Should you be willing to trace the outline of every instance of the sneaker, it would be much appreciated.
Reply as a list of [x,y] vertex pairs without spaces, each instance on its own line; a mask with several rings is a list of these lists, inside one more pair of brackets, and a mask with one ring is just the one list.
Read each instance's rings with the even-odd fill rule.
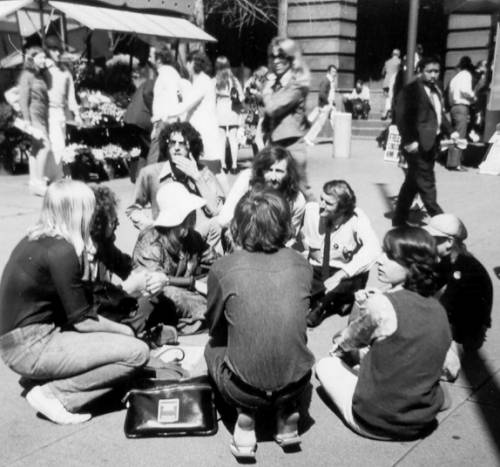
[[91,414],[87,413],[77,414],[69,412],[57,398],[49,396],[45,393],[41,386],[35,386],[26,394],[26,399],[31,406],[37,411],[53,422],[61,425],[78,424],[86,422],[91,419]]

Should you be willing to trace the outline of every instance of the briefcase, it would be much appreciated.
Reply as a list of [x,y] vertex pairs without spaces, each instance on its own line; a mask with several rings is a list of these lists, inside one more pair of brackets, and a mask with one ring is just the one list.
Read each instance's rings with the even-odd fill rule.
[[125,398],[128,407],[124,426],[125,435],[129,438],[148,437],[193,436],[205,436],[214,435],[218,428],[217,417],[213,397],[213,392],[207,376],[203,376],[179,381],[168,381],[155,379],[143,380],[138,388],[130,389]]

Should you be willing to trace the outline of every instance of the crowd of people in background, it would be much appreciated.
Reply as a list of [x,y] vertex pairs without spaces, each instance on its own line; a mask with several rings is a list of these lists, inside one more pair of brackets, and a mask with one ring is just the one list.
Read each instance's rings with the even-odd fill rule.
[[[314,373],[348,427],[364,437],[386,440],[413,440],[429,434],[437,427],[436,414],[450,404],[441,380],[458,376],[449,367],[460,343],[467,353],[481,348],[491,323],[492,287],[487,271],[466,249],[467,230],[459,217],[443,211],[437,202],[433,166],[441,133],[464,138],[470,107],[481,93],[474,91],[470,60],[461,59],[460,72],[448,86],[454,129],[446,118],[443,94],[437,84],[441,69],[437,57],[420,57],[418,78],[401,89],[391,110],[400,132],[408,169],[393,218],[393,226],[380,241],[370,222],[375,214],[363,211],[349,182],[326,175],[318,197],[308,183],[307,150],[327,120],[335,119],[337,67],[330,66],[320,86],[317,115],[308,119],[305,102],[311,85],[310,72],[296,41],[278,36],[269,45],[267,67],[259,67],[242,87],[226,57],[217,57],[213,79],[210,61],[201,50],[189,53],[182,68],[169,48],[158,50],[155,57],[156,78],[143,79],[132,99],[126,121],[139,129],[142,160],[125,214],[139,231],[134,250],[126,253],[116,248],[117,200],[110,188],[64,179],[59,171],[63,110],[67,105],[77,115],[70,76],[57,66],[57,53],[51,54],[52,65],[43,49],[30,49],[19,84],[21,113],[33,132],[29,189],[44,197],[39,220],[14,249],[3,272],[0,288],[0,353],[7,366],[32,382],[25,398],[34,409],[57,424],[77,424],[91,419],[90,403],[138,376],[150,357],[150,347],[176,341],[177,336],[209,331],[205,354],[209,376],[223,400],[238,412],[230,450],[238,459],[256,457],[256,414],[263,408],[275,410],[275,441],[285,449],[300,444],[298,403]],[[348,316],[348,326],[333,337],[331,353],[316,364],[307,344],[307,327],[318,326],[332,313]],[[238,171],[238,129],[244,125],[255,155],[251,167],[240,172],[231,187],[227,175]],[[368,89],[360,79],[346,103],[355,115],[366,119],[370,110]],[[429,215],[425,225],[409,225],[408,210],[418,192]],[[385,66],[384,88],[392,88],[402,65],[397,48]],[[111,287],[119,297],[117,304],[103,303],[98,292]],[[367,287],[369,271],[376,266],[382,289]],[[118,286],[110,280],[113,273],[123,280]],[[50,81],[43,71],[49,62]],[[460,168],[459,152],[452,163]]]

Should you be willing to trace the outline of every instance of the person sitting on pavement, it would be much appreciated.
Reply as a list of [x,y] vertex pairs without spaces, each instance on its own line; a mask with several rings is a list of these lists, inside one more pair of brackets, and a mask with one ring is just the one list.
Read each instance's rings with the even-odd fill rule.
[[158,309],[165,315],[161,320],[168,323],[170,318],[181,334],[192,334],[198,332],[205,324],[206,297],[196,291],[196,276],[200,274],[201,262],[208,266],[216,258],[213,251],[194,228],[196,221],[196,212],[206,204],[205,200],[189,192],[185,186],[177,182],[171,182],[161,187],[158,192],[157,201],[160,211],[153,225],[141,231],[133,252],[133,260],[134,268],[142,268],[148,271],[147,291],[152,297],[153,308]]
[[293,239],[298,237],[303,220],[306,202],[303,194],[299,189],[299,176],[296,163],[288,150],[279,146],[267,146],[256,155],[251,168],[242,171],[234,183],[222,208],[217,218],[222,227],[228,227],[234,216],[235,207],[244,194],[254,187],[261,186],[267,186],[280,192],[290,205]]
[[313,327],[318,326],[330,313],[348,314],[354,301],[354,292],[365,287],[369,270],[380,253],[379,241],[366,214],[356,206],[356,197],[349,184],[342,180],[333,180],[324,184],[319,204],[312,201],[306,205],[302,235],[302,242],[314,272],[311,306],[311,311],[307,319],[308,326]]
[[[146,166],[140,172],[135,186],[134,203],[125,211],[135,226],[141,230],[153,224],[159,213],[159,207],[156,200],[158,191],[161,186],[175,181],[184,185],[191,193],[201,197],[205,200],[204,206],[197,214],[196,230],[212,245],[218,243],[220,236],[218,224],[211,219],[218,214],[224,202],[224,191],[211,171],[206,167],[201,167],[198,163],[200,155],[203,150],[203,145],[200,135],[189,122],[176,122],[164,127],[160,135],[160,162]],[[151,205],[151,215],[146,209],[147,205]]]
[[451,342],[451,333],[445,310],[433,296],[436,287],[435,270],[437,259],[435,240],[424,230],[417,227],[400,227],[387,232],[383,242],[384,254],[377,260],[379,281],[390,286],[390,290],[384,293],[373,289],[358,294],[358,304],[353,312],[349,325],[334,336],[330,355],[317,363],[316,374],[326,394],[336,407],[347,426],[360,435],[378,440],[413,440],[428,435],[437,425],[436,414],[447,407],[449,400],[444,387],[439,382],[446,355]]
[[[162,320],[162,314],[157,312],[151,302],[147,287],[149,272],[142,268],[133,269],[133,264],[131,256],[121,251],[115,244],[116,237],[115,232],[118,225],[117,200],[115,193],[108,187],[104,185],[90,185],[96,199],[96,204],[91,227],[91,236],[94,248],[83,257],[83,278],[85,286],[92,299],[94,307],[99,314],[107,318],[130,326],[137,336],[153,347],[177,342],[177,330]],[[112,283],[114,273],[122,280],[121,284]]]
[[352,114],[353,119],[357,119],[361,117],[363,119],[367,119],[371,108],[370,105],[370,92],[368,87],[364,84],[363,80],[359,79],[356,82],[355,87],[352,91],[350,95],[344,97],[344,104],[346,111]]
[[451,327],[454,341],[462,344],[465,350],[478,350],[484,342],[487,329],[491,326],[491,315],[493,299],[493,287],[489,274],[482,264],[467,250],[464,241],[467,237],[467,231],[461,220],[453,214],[446,213],[433,216],[424,228],[437,240],[437,250],[440,260],[438,267],[438,285],[443,288],[438,295],[439,300],[446,310]]
[[124,383],[147,363],[150,349],[144,342],[134,338],[134,332],[129,326],[111,321],[96,313],[86,295],[82,279],[81,259],[86,249],[91,247],[90,228],[95,206],[95,198],[91,189],[80,181],[61,180],[50,185],[45,195],[39,220],[15,248],[6,264],[0,284],[0,354],[7,366],[23,377],[40,382],[29,390],[25,398],[33,408],[55,423],[62,424],[78,424],[91,419],[91,413],[78,413],[84,406]]
[[282,447],[297,446],[300,442],[298,431],[299,414],[297,408],[299,398],[309,383],[314,358],[307,346],[306,321],[312,276],[311,266],[299,253],[284,246],[291,236],[289,204],[277,191],[268,189],[248,191],[237,204],[231,226],[232,235],[238,247],[236,252],[220,259],[212,266],[208,278],[208,304],[207,317],[210,339],[205,349],[208,371],[224,400],[238,412],[230,450],[238,458],[254,459],[257,445],[255,429],[255,414],[259,409],[268,408],[276,411],[276,430],[274,438]]

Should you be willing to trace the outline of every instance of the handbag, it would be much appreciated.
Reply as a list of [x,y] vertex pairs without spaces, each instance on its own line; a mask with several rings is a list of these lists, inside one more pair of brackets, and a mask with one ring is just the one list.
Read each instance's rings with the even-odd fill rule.
[[183,436],[205,436],[214,435],[218,429],[217,417],[213,397],[213,392],[207,376],[193,378],[178,381],[151,379],[142,380],[139,387],[130,390],[124,398],[128,407],[124,425],[125,436],[129,438]]

